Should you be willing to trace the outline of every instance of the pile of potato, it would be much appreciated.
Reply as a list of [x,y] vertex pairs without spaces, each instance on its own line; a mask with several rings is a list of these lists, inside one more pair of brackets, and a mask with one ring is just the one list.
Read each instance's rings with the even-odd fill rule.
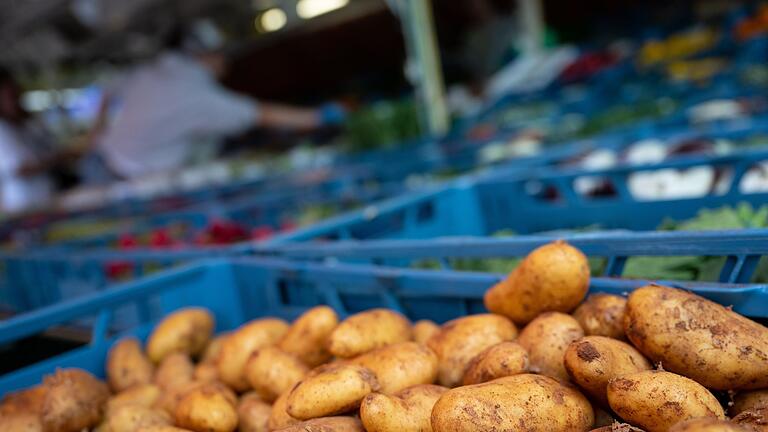
[[101,432],[362,431],[527,431],[768,431],[768,329],[721,306],[683,290],[653,285],[639,288],[626,298],[601,293],[586,297],[590,273],[585,255],[564,242],[555,242],[534,250],[509,276],[485,293],[485,304],[490,313],[462,317],[439,326],[429,321],[410,322],[397,312],[383,309],[364,311],[341,321],[330,307],[315,306],[291,324],[276,318],[256,319],[230,332],[213,337],[214,317],[203,308],[185,308],[166,317],[154,330],[143,349],[136,338],[123,338],[111,348],[106,363],[107,383],[82,370],[65,369],[45,378],[40,386],[6,396],[0,409],[0,431],[72,432],[93,429]]

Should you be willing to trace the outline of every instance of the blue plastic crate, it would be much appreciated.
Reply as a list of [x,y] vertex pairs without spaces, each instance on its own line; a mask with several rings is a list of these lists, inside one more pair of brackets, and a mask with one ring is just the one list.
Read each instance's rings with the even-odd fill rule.
[[[768,192],[744,193],[740,190],[740,182],[744,174],[755,165],[768,160],[768,150],[738,152],[733,155],[680,157],[652,165],[621,166],[602,170],[539,168],[535,177],[502,170],[461,178],[442,187],[437,187],[388,200],[275,238],[274,243],[318,239],[334,240],[355,239],[410,239],[457,235],[490,235],[500,230],[511,230],[519,234],[524,234],[597,225],[604,229],[652,230],[668,218],[680,220],[690,218],[703,208],[715,208],[745,202],[757,205],[768,203]],[[627,184],[633,174],[671,169],[682,170],[698,167],[712,167],[731,171],[732,177],[725,191],[713,191],[703,196],[645,201],[634,199]],[[588,197],[575,192],[574,181],[581,178],[597,178],[609,181],[615,191],[610,196]]]
[[[58,367],[79,367],[104,377],[104,360],[109,347],[118,337],[130,334],[145,338],[156,320],[175,309],[188,306],[203,306],[212,310],[216,318],[216,331],[226,331],[250,319],[266,316],[274,316],[292,319],[309,307],[320,303],[330,305],[342,316],[375,307],[386,307],[400,311],[413,320],[426,318],[441,322],[468,314],[483,312],[482,297],[485,290],[501,279],[501,275],[464,272],[415,270],[338,264],[334,266],[269,259],[237,259],[229,261],[214,261],[175,270],[12,318],[0,323],[0,344],[9,344],[53,327],[68,324],[71,320],[92,317],[91,342],[85,346],[0,377],[0,395],[8,392],[39,383],[44,374],[51,373]],[[745,315],[759,318],[768,316],[768,287],[756,285],[733,285],[663,282],[669,285],[691,290],[722,304],[732,305],[735,310]],[[648,282],[639,280],[623,280],[612,278],[592,278],[590,291],[624,294]],[[113,333],[113,318],[118,310],[133,304],[145,312],[127,328]]]

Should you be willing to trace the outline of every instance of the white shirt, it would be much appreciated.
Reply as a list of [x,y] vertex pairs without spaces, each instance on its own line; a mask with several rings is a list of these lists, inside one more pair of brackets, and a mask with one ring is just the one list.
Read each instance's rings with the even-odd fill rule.
[[138,69],[122,83],[118,97],[122,100],[112,123],[99,143],[100,151],[109,166],[120,175],[128,178],[181,168],[190,160],[200,142],[241,131],[256,123],[258,112],[256,101],[230,91],[218,84],[212,75],[197,60],[175,53],[167,53],[150,65]]
[[32,208],[47,205],[52,196],[52,183],[46,174],[39,174],[23,176],[18,173],[19,169],[27,164],[35,162],[37,158],[33,149],[33,145],[25,131],[5,122],[0,120],[0,209],[4,212],[19,212]]

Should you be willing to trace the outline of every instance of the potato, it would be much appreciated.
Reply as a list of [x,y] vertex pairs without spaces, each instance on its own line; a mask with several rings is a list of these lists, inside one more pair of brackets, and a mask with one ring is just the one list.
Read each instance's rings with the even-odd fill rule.
[[367,432],[431,432],[431,414],[433,406],[437,401],[448,389],[441,386],[427,384],[414,386],[403,390],[391,396],[380,393],[372,393],[366,396],[361,403],[360,410],[360,418]]
[[223,344],[223,341],[229,333],[221,333],[214,337],[209,342],[204,349],[200,359],[200,363],[215,363],[221,351],[221,348]]
[[306,375],[310,369],[296,357],[283,351],[276,347],[264,347],[254,352],[248,360],[245,367],[245,376],[252,388],[256,390],[262,398],[270,402],[275,400],[280,394],[290,390]]
[[0,413],[0,431],[7,432],[40,432],[43,430],[41,421],[39,415],[29,412],[19,411],[21,412],[5,413]]
[[747,432],[750,430],[728,421],[707,417],[688,420],[678,423],[668,430],[670,432]]
[[83,429],[92,427],[98,424],[102,419],[109,394],[108,386],[89,373],[79,369],[59,369],[52,375],[43,378],[43,385],[47,388],[41,411],[41,420],[44,432],[78,432]]
[[758,390],[741,392],[735,395],[733,399],[733,403],[729,409],[729,415],[735,416],[744,411],[751,410],[761,407],[768,407],[768,389],[763,390]]
[[184,429],[172,426],[149,426],[145,427],[138,428],[136,432],[191,432],[187,429]]
[[134,385],[147,384],[151,383],[153,377],[154,369],[153,365],[143,352],[138,338],[130,337],[120,340],[112,346],[107,356],[106,371],[108,382],[113,392],[120,392]]
[[193,381],[170,389],[163,392],[153,407],[161,409],[167,412],[173,416],[175,415],[176,408],[183,397],[191,391],[207,386],[207,387],[216,389],[226,396],[234,406],[236,405],[237,399],[232,390],[220,382],[216,381],[208,382],[203,382]]
[[587,336],[595,335],[608,337],[620,340],[626,340],[623,324],[627,299],[621,296],[602,293],[596,293],[588,296],[586,300],[574,310],[573,316],[579,323]]
[[162,390],[167,390],[193,381],[194,373],[194,366],[188,355],[184,353],[177,352],[172,353],[165,357],[159,365],[155,375],[154,381]]
[[649,432],[666,431],[675,424],[682,421],[699,417],[724,418],[724,412],[716,398],[705,388],[693,380],[669,372],[652,370],[633,373],[610,380],[607,389],[607,396],[610,406],[616,414],[630,423],[641,427]]
[[498,343],[514,339],[517,335],[517,330],[514,324],[503,316],[492,314],[477,314],[455,319],[444,324],[439,333],[433,336],[428,342],[428,347],[438,355],[438,381],[442,386],[453,387],[460,384],[466,368],[474,357],[485,349]]
[[440,326],[434,322],[430,320],[420,320],[415,323],[413,327],[413,331],[414,341],[421,344],[425,345],[429,339],[440,331]]
[[504,280],[494,286],[485,293],[484,304],[489,311],[506,316],[519,325],[526,324],[542,313],[550,311],[568,313],[576,307],[584,299],[589,285],[590,271],[587,259],[582,252],[561,240],[540,247],[531,252]]
[[197,432],[230,432],[236,430],[238,423],[238,417],[236,409],[236,398],[231,392],[227,392],[223,386],[217,386],[209,383],[194,389],[185,394],[179,402],[176,408],[174,417],[177,425]]
[[288,398],[290,394],[290,391],[282,394],[278,398],[273,404],[268,422],[268,429],[271,431],[285,428],[301,422],[302,421],[290,416],[287,411]]
[[485,431],[511,431],[524,430],[528,432],[586,431],[590,429],[594,420],[592,408],[589,402],[581,393],[546,376],[527,374],[519,374],[479,384],[456,388],[444,393],[434,406],[431,416],[432,428],[434,432]]
[[193,375],[193,381],[199,381],[204,382],[217,381],[219,380],[218,373],[218,369],[215,363],[209,362],[202,362],[195,365]]
[[272,318],[264,318],[255,320],[245,324],[226,337],[223,341],[217,361],[218,374],[220,380],[231,387],[236,391],[240,392],[247,390],[250,386],[245,377],[245,366],[251,354],[258,349],[268,346],[273,345],[280,340],[288,329],[288,324],[283,320]]
[[649,285],[636,290],[629,296],[625,321],[625,331],[630,341],[653,362],[662,362],[665,369],[691,378],[706,387],[721,390],[737,389],[742,390],[766,388],[768,383],[768,329],[722,306],[691,293],[678,289],[653,285]]
[[330,417],[318,418],[302,422],[292,426],[283,429],[279,429],[279,432],[366,432],[361,423],[358,419],[351,417],[337,416],[339,417]]
[[643,430],[630,425],[625,423],[619,423],[617,422],[610,425],[604,426],[594,429],[589,432],[644,432]]
[[323,372],[307,378],[299,383],[290,393],[287,400],[287,413],[294,418],[301,420],[330,416],[346,412],[357,408],[364,397],[371,392],[379,390],[379,385],[373,372],[365,367],[354,365],[340,365],[329,368]]
[[542,374],[564,381],[568,381],[569,377],[564,365],[564,358],[566,350],[571,343],[585,335],[577,321],[569,315],[557,312],[548,312],[542,314],[527,325],[520,333],[517,342],[528,352],[531,372]]
[[521,346],[514,342],[502,342],[485,349],[473,358],[467,367],[462,379],[463,385],[477,384],[506,376],[514,375],[527,372],[529,368],[529,359],[527,351]]
[[742,412],[733,418],[732,422],[741,426],[752,432],[768,432],[768,407],[761,406],[760,407]]
[[175,352],[182,352],[194,357],[202,352],[211,337],[214,326],[214,319],[212,314],[205,308],[191,307],[189,308],[181,309],[166,316],[155,328],[149,337],[146,348],[150,360],[158,364],[168,355]]
[[237,407],[237,412],[239,421],[238,432],[265,432],[269,431],[268,426],[268,422],[272,408],[269,404],[262,400],[257,394],[252,392],[241,397]]
[[43,385],[39,385],[30,388],[11,393],[5,395],[0,406],[0,417],[7,415],[20,413],[38,415],[41,413],[47,392],[47,387]]
[[412,331],[410,322],[402,315],[394,311],[383,309],[373,309],[350,316],[335,328],[328,338],[328,349],[331,354],[343,358],[351,358],[372,350],[396,343],[412,340]]
[[330,360],[331,356],[327,349],[328,338],[339,322],[336,312],[328,306],[317,306],[307,311],[294,321],[282,340],[278,343],[278,347],[285,352],[295,356],[310,367],[314,367]]
[[566,350],[564,357],[564,366],[571,379],[589,395],[604,406],[608,406],[606,391],[609,380],[623,375],[652,369],[652,365],[633,347],[628,344],[615,339],[601,336],[587,336],[570,344]]
[[420,384],[429,384],[434,382],[437,376],[438,359],[435,353],[426,347],[413,342],[403,342],[374,350],[353,359],[348,363],[359,365],[370,369],[375,375],[379,384],[381,393],[392,394],[412,386]]
[[106,411],[108,414],[112,412],[117,408],[122,406],[129,405],[148,407],[154,407],[161,395],[161,390],[159,386],[152,384],[146,384],[134,386],[110,398],[107,403]]
[[133,432],[142,427],[159,426],[172,426],[172,420],[169,414],[162,410],[136,405],[128,405],[119,406],[108,414],[102,432]]

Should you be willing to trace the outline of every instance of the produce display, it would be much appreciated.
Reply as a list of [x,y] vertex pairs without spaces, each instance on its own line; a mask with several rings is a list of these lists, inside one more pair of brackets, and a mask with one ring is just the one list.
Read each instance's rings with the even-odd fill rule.
[[262,316],[229,332],[216,334],[213,314],[201,306],[176,310],[155,326],[144,344],[130,336],[119,340],[111,347],[105,360],[105,380],[76,368],[59,369],[35,387],[4,395],[0,407],[0,430],[73,432],[82,430],[163,432],[350,431],[727,431],[758,432],[768,430],[768,329],[728,308],[681,289],[651,284],[620,296],[597,293],[587,296],[590,264],[582,252],[561,240],[536,248],[502,280],[488,289],[483,300],[489,312],[462,316],[441,324],[425,321],[413,323],[395,310],[372,309],[343,318],[327,306],[312,307],[292,322]]

